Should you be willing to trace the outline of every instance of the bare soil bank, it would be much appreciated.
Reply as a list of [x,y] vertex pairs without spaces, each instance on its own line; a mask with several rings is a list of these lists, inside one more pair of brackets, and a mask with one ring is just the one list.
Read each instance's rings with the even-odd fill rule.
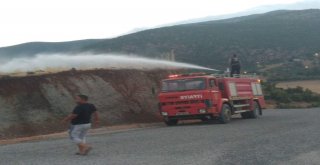
[[90,101],[96,105],[100,112],[102,121],[101,126],[107,126],[121,124],[142,123],[157,122],[161,120],[157,110],[157,99],[153,92],[157,92],[160,80],[169,74],[167,71],[159,70],[148,71],[130,70],[91,70],[89,71],[69,71],[58,73],[45,75],[22,77],[6,77],[0,79],[0,139],[13,138],[46,134],[63,131],[67,128],[60,124],[60,120],[66,115],[70,113],[75,105],[73,98],[76,95],[82,93],[90,96]]

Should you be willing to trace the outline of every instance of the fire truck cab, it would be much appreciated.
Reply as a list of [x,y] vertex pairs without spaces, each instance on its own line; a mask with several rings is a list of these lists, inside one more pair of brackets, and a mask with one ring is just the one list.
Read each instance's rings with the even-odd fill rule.
[[161,91],[158,96],[160,113],[163,117],[165,123],[169,126],[177,124],[179,120],[198,119],[204,121],[208,121],[213,119],[217,119],[222,123],[226,123],[230,122],[233,114],[241,114],[242,118],[257,118],[262,115],[262,111],[265,107],[265,102],[261,86],[260,81],[256,76],[239,75],[235,77],[229,77],[222,75],[210,75],[199,73],[194,74],[170,75],[168,79],[162,80],[161,87]]

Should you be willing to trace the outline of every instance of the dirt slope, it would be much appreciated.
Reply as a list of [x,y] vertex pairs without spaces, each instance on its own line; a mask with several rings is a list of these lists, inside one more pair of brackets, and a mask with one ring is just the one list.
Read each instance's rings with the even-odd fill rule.
[[90,71],[70,71],[47,75],[9,78],[11,77],[0,78],[0,139],[51,133],[67,129],[59,123],[64,116],[71,112],[75,104],[73,100],[73,96],[82,93],[90,96],[90,102],[94,103],[101,113],[102,125],[109,125],[135,123],[152,122],[160,120],[157,110],[157,101],[155,96],[152,91],[158,89],[160,79],[166,76],[168,72],[159,70],[153,71],[123,70],[94,70]]

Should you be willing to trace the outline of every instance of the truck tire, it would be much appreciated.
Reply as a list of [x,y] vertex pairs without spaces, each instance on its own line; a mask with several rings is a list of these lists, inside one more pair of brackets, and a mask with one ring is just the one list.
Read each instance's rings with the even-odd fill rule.
[[167,126],[173,126],[177,125],[178,121],[177,119],[165,119],[164,121]]
[[219,118],[219,122],[223,124],[229,123],[231,120],[232,113],[231,108],[228,104],[223,104],[220,116]]
[[248,112],[249,119],[250,118],[254,118],[252,119],[258,118],[261,111],[261,109],[259,103],[256,101],[255,100],[253,105],[254,109],[252,111]]

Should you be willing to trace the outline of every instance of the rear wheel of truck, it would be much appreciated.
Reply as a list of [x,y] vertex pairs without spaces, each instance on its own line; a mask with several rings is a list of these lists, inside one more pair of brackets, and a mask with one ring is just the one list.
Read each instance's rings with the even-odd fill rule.
[[248,118],[254,118],[252,119],[257,118],[259,117],[259,115],[260,111],[261,113],[261,109],[259,103],[256,101],[254,101],[254,106],[253,104],[254,109],[252,111],[248,112]]
[[219,119],[219,122],[223,124],[229,123],[231,120],[232,113],[231,108],[228,104],[223,104],[223,105]]
[[165,119],[164,121],[167,126],[172,126],[177,125],[178,121],[177,119]]

